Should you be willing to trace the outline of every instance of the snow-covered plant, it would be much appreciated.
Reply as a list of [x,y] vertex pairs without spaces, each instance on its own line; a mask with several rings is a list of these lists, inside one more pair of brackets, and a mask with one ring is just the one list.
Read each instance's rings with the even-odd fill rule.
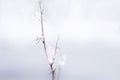
[[[52,80],[58,79],[59,80],[60,73],[61,67],[62,66],[65,64],[66,56],[67,55],[63,55],[60,59],[58,55],[57,57],[58,54],[57,53],[58,48],[58,44],[59,38],[57,38],[57,40],[55,44],[55,47],[48,47],[46,44],[46,40],[44,28],[43,13],[43,9],[41,1],[39,2],[40,14],[41,28],[42,33],[41,31],[41,37],[36,39],[36,40],[38,44],[41,40],[42,41],[44,49],[44,52],[48,61],[48,62],[50,69],[51,76]],[[55,65],[58,64],[59,64],[59,66]]]

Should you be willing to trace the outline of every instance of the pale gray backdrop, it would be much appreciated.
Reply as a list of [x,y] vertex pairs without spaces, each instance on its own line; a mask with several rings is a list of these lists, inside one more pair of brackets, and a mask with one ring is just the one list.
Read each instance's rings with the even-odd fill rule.
[[[44,23],[47,40],[48,46],[53,46],[58,35],[60,36],[60,40],[59,45],[60,48],[58,52],[60,54],[67,54],[67,59],[66,64],[62,67],[61,76],[61,80],[120,80],[120,4],[120,0],[43,0],[44,14]],[[49,67],[43,51],[42,44],[36,44],[35,40],[36,36],[40,36],[41,32],[39,19],[40,19],[38,0],[0,0],[0,80],[50,80]]]

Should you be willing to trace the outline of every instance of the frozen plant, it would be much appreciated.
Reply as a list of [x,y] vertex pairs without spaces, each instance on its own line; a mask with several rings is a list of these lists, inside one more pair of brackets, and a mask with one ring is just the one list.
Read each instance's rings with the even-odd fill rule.
[[[55,44],[55,47],[48,47],[46,44],[46,40],[44,28],[43,13],[43,9],[41,1],[39,3],[40,12],[40,16],[41,28],[41,32],[42,30],[41,35],[43,37],[37,37],[36,41],[37,41],[38,44],[41,40],[44,48],[44,52],[46,56],[50,69],[51,77],[52,79],[51,80],[59,79],[57,80],[59,80],[60,73],[61,67],[62,66],[65,64],[66,57],[64,54],[59,60],[58,62],[57,59],[58,61],[57,57],[58,53],[57,55],[58,45],[59,38],[57,38],[57,40]],[[57,64],[60,64],[60,66],[55,65]],[[59,59],[59,56],[58,57]]]
[[59,59],[58,63],[59,63],[58,69],[58,73],[57,80],[61,79],[60,78],[60,74],[61,68],[64,64],[65,66],[65,64],[67,57],[64,53]]
[[59,61],[59,63],[61,66],[65,65],[65,64],[67,57],[65,54],[63,54]]

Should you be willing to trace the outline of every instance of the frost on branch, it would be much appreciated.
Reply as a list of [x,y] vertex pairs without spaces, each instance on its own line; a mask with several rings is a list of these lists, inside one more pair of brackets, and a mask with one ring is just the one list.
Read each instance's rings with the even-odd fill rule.
[[54,53],[54,48],[52,47],[48,47],[47,51],[48,55],[48,60],[50,64],[54,62],[55,52]]
[[64,53],[60,59],[59,58],[59,63],[61,66],[65,65],[65,64],[67,57]]

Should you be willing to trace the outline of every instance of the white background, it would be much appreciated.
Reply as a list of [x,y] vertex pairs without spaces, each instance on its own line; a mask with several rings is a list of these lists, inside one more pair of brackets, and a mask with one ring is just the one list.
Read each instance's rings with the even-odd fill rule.
[[[65,66],[63,66],[61,74],[62,80],[66,79],[67,80],[120,80],[120,37],[120,5],[119,7],[120,1],[118,0],[50,0],[52,1],[47,0],[43,0],[44,14],[44,23],[47,41],[49,46],[53,46],[58,35],[60,36],[60,41],[59,45],[60,47],[59,54],[67,54],[68,58]],[[20,79],[24,80],[28,76],[29,80],[47,79],[46,76],[49,77],[48,72],[49,67],[45,58],[41,44],[39,45],[35,43],[36,36],[40,36],[41,34],[39,16],[40,18],[38,0],[0,0],[0,78],[9,79]],[[33,76],[31,79],[30,75]]]

